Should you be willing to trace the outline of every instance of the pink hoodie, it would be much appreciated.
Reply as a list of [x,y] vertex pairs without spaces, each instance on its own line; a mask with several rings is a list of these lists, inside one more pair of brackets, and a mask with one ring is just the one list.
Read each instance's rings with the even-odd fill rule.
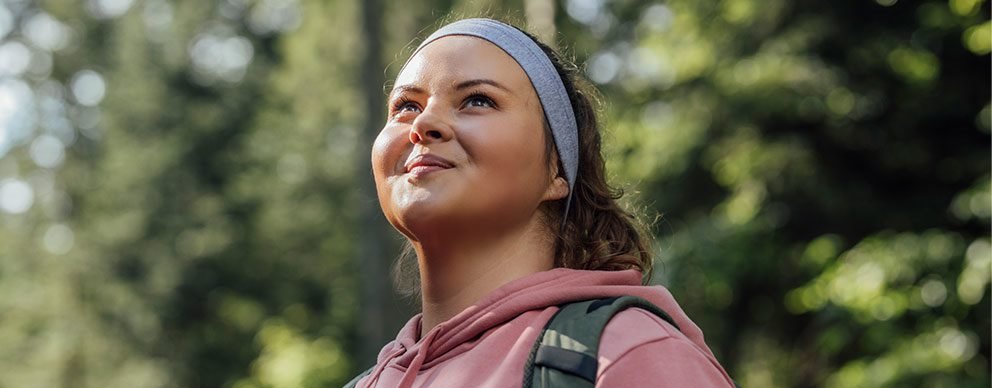
[[702,332],[685,314],[668,291],[662,286],[640,286],[641,274],[635,271],[583,271],[560,268],[534,274],[502,286],[452,318],[436,326],[419,341],[420,315],[413,317],[401,330],[396,339],[383,347],[373,372],[358,383],[359,388],[467,387],[480,388],[521,387],[525,363],[539,332],[562,303],[597,298],[631,295],[644,298],[669,313],[682,330],[677,329],[649,312],[639,309],[624,310],[615,316],[604,329],[599,351],[596,387],[733,387],[732,381],[705,344]]

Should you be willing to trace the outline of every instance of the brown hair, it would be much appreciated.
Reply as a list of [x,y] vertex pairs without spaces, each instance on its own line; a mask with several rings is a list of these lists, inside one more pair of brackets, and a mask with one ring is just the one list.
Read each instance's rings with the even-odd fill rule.
[[[653,263],[646,228],[634,215],[620,206],[618,200],[624,195],[623,190],[610,186],[606,178],[606,168],[602,153],[602,136],[597,118],[593,87],[580,76],[578,68],[573,64],[565,60],[554,50],[530,34],[524,31],[550,58],[563,82],[575,114],[579,135],[579,166],[572,194],[572,202],[562,228],[565,199],[543,203],[542,208],[549,229],[555,233],[555,266],[576,269],[613,271],[617,270],[636,269],[642,272],[645,280],[650,278]],[[558,158],[549,125],[545,125],[548,158]],[[564,168],[555,160],[559,176],[564,176]]]
[[[633,214],[620,206],[618,200],[624,195],[623,190],[612,187],[607,183],[605,163],[602,154],[602,138],[596,114],[595,89],[581,77],[579,70],[573,63],[564,59],[553,49],[529,33],[520,29],[539,46],[550,59],[563,82],[575,114],[579,136],[579,165],[567,217],[563,220],[566,199],[545,202],[540,207],[547,229],[553,233],[555,241],[555,267],[613,271],[631,269],[639,270],[645,283],[650,278],[653,261],[645,226]],[[406,295],[413,295],[419,293],[419,272],[416,258],[411,245],[407,242],[403,252],[395,263],[393,271],[394,283],[398,291]],[[565,172],[558,158],[550,127],[545,120],[545,154],[550,168],[557,168],[557,176],[565,177]]]

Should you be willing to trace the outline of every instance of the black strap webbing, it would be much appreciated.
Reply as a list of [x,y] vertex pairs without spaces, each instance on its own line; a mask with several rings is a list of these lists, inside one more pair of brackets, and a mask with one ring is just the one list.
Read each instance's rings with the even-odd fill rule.
[[596,378],[598,363],[596,359],[584,353],[553,346],[542,345],[538,349],[533,363],[538,366],[544,366],[552,368],[584,378],[584,379],[594,383]]
[[594,387],[598,365],[597,358],[600,338],[606,325],[615,314],[628,308],[638,308],[646,310],[656,315],[678,328],[671,316],[658,307],[643,299],[631,296],[623,296],[574,302],[566,304],[550,319],[535,343],[524,371],[523,388],[554,387]]

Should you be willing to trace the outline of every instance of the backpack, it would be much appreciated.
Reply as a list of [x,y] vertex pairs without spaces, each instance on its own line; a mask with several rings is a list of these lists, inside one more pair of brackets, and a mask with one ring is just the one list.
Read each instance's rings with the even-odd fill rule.
[[[594,387],[598,368],[598,353],[599,341],[603,330],[612,317],[624,309],[635,307],[651,312],[680,330],[670,315],[660,308],[642,298],[631,296],[623,296],[574,302],[563,305],[549,321],[535,342],[525,365],[522,388],[581,387]],[[372,372],[374,366],[351,380],[344,388],[354,388],[359,380]]]
[[641,298],[630,296],[625,296],[574,302],[563,306],[549,321],[535,343],[524,370],[523,388],[568,387],[594,387],[598,368],[598,356],[599,340],[606,325],[614,315],[625,309],[633,307],[644,309],[663,319],[678,329],[678,325],[664,310]]

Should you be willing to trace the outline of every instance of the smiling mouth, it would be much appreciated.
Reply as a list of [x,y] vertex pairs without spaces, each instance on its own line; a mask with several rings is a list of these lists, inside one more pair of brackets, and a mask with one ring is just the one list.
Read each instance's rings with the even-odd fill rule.
[[406,166],[406,173],[410,175],[413,178],[419,178],[432,173],[453,168],[453,164],[445,159],[431,154],[421,154],[412,159]]
[[440,171],[448,169],[447,167],[438,166],[434,165],[419,165],[421,166],[416,166],[411,169],[407,172],[415,177],[421,177],[428,174],[433,172]]

